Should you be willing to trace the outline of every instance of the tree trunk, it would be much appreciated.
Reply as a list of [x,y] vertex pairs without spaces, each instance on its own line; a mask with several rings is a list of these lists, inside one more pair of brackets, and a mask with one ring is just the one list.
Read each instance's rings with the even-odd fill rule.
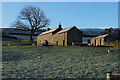
[[30,34],[30,41],[34,40],[32,38],[32,34]]
[[30,37],[30,41],[34,40],[33,39],[32,37],[33,35],[33,31],[31,31]]

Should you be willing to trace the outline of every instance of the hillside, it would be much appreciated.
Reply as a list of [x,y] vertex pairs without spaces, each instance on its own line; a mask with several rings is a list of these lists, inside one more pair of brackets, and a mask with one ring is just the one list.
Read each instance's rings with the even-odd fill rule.
[[[1,29],[3,30],[0,32],[1,33],[2,31],[3,34],[8,35],[9,35],[9,38],[13,38],[16,39],[14,38],[18,39],[16,38],[25,39],[29,39],[30,35],[29,37],[30,34],[30,31],[26,30],[17,29],[13,28],[0,28]],[[83,42],[88,42],[88,39],[92,38],[90,37],[95,37],[99,35],[101,35],[104,30],[105,29],[93,28],[82,28],[79,30],[83,32]],[[45,31],[45,29],[44,29],[39,32],[35,32],[33,36],[34,40],[35,39],[38,37],[36,36]],[[3,40],[5,38],[6,40],[6,36],[3,35]],[[86,37],[85,38],[85,36],[86,36]]]
[[80,28],[80,31],[84,32],[83,33],[83,35],[101,35],[104,30],[105,29],[93,28]]
[[[30,35],[29,37],[30,33],[30,31],[26,30],[17,29],[13,28],[0,28],[0,30],[2,30],[0,33],[7,35],[9,35],[11,38],[14,37],[22,39],[29,39]],[[42,31],[40,32],[36,32],[33,34],[33,38],[37,38],[35,37],[40,34]],[[7,37],[5,36],[3,35],[3,37]]]
[[[2,29],[2,33],[9,34],[20,34],[29,35],[30,33],[30,31],[26,30],[24,30],[12,28],[0,28],[1,29]],[[80,31],[84,32],[82,33],[86,35],[86,34],[89,35],[101,35],[104,30],[105,29],[93,28],[80,28]],[[46,30],[44,29],[39,32],[35,32],[34,34],[39,34],[44,31]]]

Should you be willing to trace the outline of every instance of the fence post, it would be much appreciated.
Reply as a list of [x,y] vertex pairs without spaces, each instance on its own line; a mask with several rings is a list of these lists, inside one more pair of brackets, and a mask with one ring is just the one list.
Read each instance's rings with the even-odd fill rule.
[[113,72],[109,71],[107,73],[107,80],[111,80],[112,73]]

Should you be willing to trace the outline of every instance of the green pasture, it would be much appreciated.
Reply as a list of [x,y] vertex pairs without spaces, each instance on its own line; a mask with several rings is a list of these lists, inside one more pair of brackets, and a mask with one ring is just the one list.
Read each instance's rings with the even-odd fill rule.
[[[115,48],[114,47],[114,52],[113,52],[109,54],[107,52],[108,49],[113,47],[96,47],[78,46],[36,46],[32,46],[30,45],[34,42],[28,42],[10,41],[3,41],[2,52],[2,74],[3,78],[53,78],[57,77],[66,78],[106,78],[106,72],[110,70],[114,73],[112,74],[117,74],[119,66],[118,65],[118,61],[119,49]],[[11,45],[12,46],[8,46],[9,42]]]

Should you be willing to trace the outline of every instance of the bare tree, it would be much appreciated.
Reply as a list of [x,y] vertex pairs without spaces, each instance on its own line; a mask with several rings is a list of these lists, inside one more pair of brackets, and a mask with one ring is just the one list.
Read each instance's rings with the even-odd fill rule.
[[29,29],[31,32],[30,36],[30,40],[32,40],[32,37],[34,33],[35,32],[40,28],[47,27],[45,26],[49,25],[49,19],[47,19],[45,15],[41,9],[39,8],[37,8],[33,6],[28,6],[30,7],[26,7],[21,10],[19,16],[18,16],[16,21],[13,23],[12,22],[12,27],[18,28],[21,29]]

